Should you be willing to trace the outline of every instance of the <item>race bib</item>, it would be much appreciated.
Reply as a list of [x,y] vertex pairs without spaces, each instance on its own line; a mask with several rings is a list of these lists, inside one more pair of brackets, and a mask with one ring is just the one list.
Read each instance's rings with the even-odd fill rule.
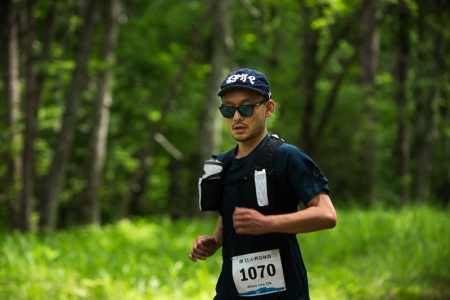
[[281,261],[279,249],[275,249],[273,250],[265,251],[238,256],[232,257],[233,279],[239,295],[245,297],[262,295],[286,290],[284,276]]

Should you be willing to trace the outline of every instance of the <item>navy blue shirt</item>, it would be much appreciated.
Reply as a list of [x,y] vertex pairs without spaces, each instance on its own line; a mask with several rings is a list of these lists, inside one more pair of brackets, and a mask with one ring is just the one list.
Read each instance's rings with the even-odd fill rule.
[[[232,257],[247,254],[268,250],[279,249],[281,258],[286,287],[285,291],[265,295],[250,297],[254,299],[309,299],[307,275],[296,236],[295,234],[275,233],[260,235],[245,235],[236,233],[233,226],[232,217],[235,207],[243,207],[261,210],[254,195],[254,180],[252,176],[257,165],[257,155],[270,138],[268,134],[264,139],[250,154],[237,160],[233,155],[225,171],[224,179],[225,183],[222,194],[221,211],[223,222],[223,236],[222,253],[223,259],[222,270],[216,288],[217,294],[214,299],[218,300],[239,298],[232,276]],[[302,151],[294,146],[284,143],[278,149],[274,163],[275,175],[276,199],[277,211],[263,211],[265,215],[280,213],[280,207],[283,212],[295,212],[301,200],[306,206],[310,200],[322,190],[328,191],[328,181],[314,162]],[[219,154],[218,159],[222,160],[226,152]]]

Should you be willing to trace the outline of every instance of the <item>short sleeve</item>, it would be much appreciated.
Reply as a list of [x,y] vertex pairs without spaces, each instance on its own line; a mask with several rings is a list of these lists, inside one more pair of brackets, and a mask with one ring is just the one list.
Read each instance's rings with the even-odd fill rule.
[[294,146],[289,144],[282,144],[278,150],[275,162],[275,172],[277,173],[278,183],[283,193],[283,197],[291,198],[294,197],[303,202],[306,206],[308,202],[322,190],[329,193],[328,180],[324,175],[318,166],[305,152]]

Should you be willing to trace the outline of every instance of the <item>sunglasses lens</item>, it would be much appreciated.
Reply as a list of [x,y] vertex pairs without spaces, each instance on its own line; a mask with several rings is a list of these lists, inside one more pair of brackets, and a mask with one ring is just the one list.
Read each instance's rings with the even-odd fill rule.
[[225,118],[229,118],[233,117],[235,111],[236,110],[232,107],[223,106],[219,108],[222,114]]
[[254,106],[256,105],[245,105],[234,108],[236,107],[227,106],[223,106],[219,107],[220,110],[222,114],[225,118],[231,118],[234,116],[235,112],[236,108],[237,109],[240,115],[244,117],[248,117],[252,115],[254,110]]
[[239,107],[238,106],[238,110],[241,116],[246,117],[252,116],[254,107],[250,105],[244,105]]

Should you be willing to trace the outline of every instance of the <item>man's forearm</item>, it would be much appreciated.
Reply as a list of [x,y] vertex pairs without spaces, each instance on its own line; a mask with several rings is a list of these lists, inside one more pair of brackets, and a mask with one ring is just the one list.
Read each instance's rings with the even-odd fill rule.
[[222,245],[222,241],[223,239],[222,232],[223,228],[222,217],[220,216],[217,223],[216,228],[214,232],[212,237],[216,240],[219,249]]
[[334,228],[336,224],[337,218],[335,210],[328,196],[324,193],[320,193],[311,200],[312,203],[304,210],[289,214],[279,215],[273,215],[267,216],[267,230],[271,232],[293,233],[292,234],[312,232],[327,229]]

